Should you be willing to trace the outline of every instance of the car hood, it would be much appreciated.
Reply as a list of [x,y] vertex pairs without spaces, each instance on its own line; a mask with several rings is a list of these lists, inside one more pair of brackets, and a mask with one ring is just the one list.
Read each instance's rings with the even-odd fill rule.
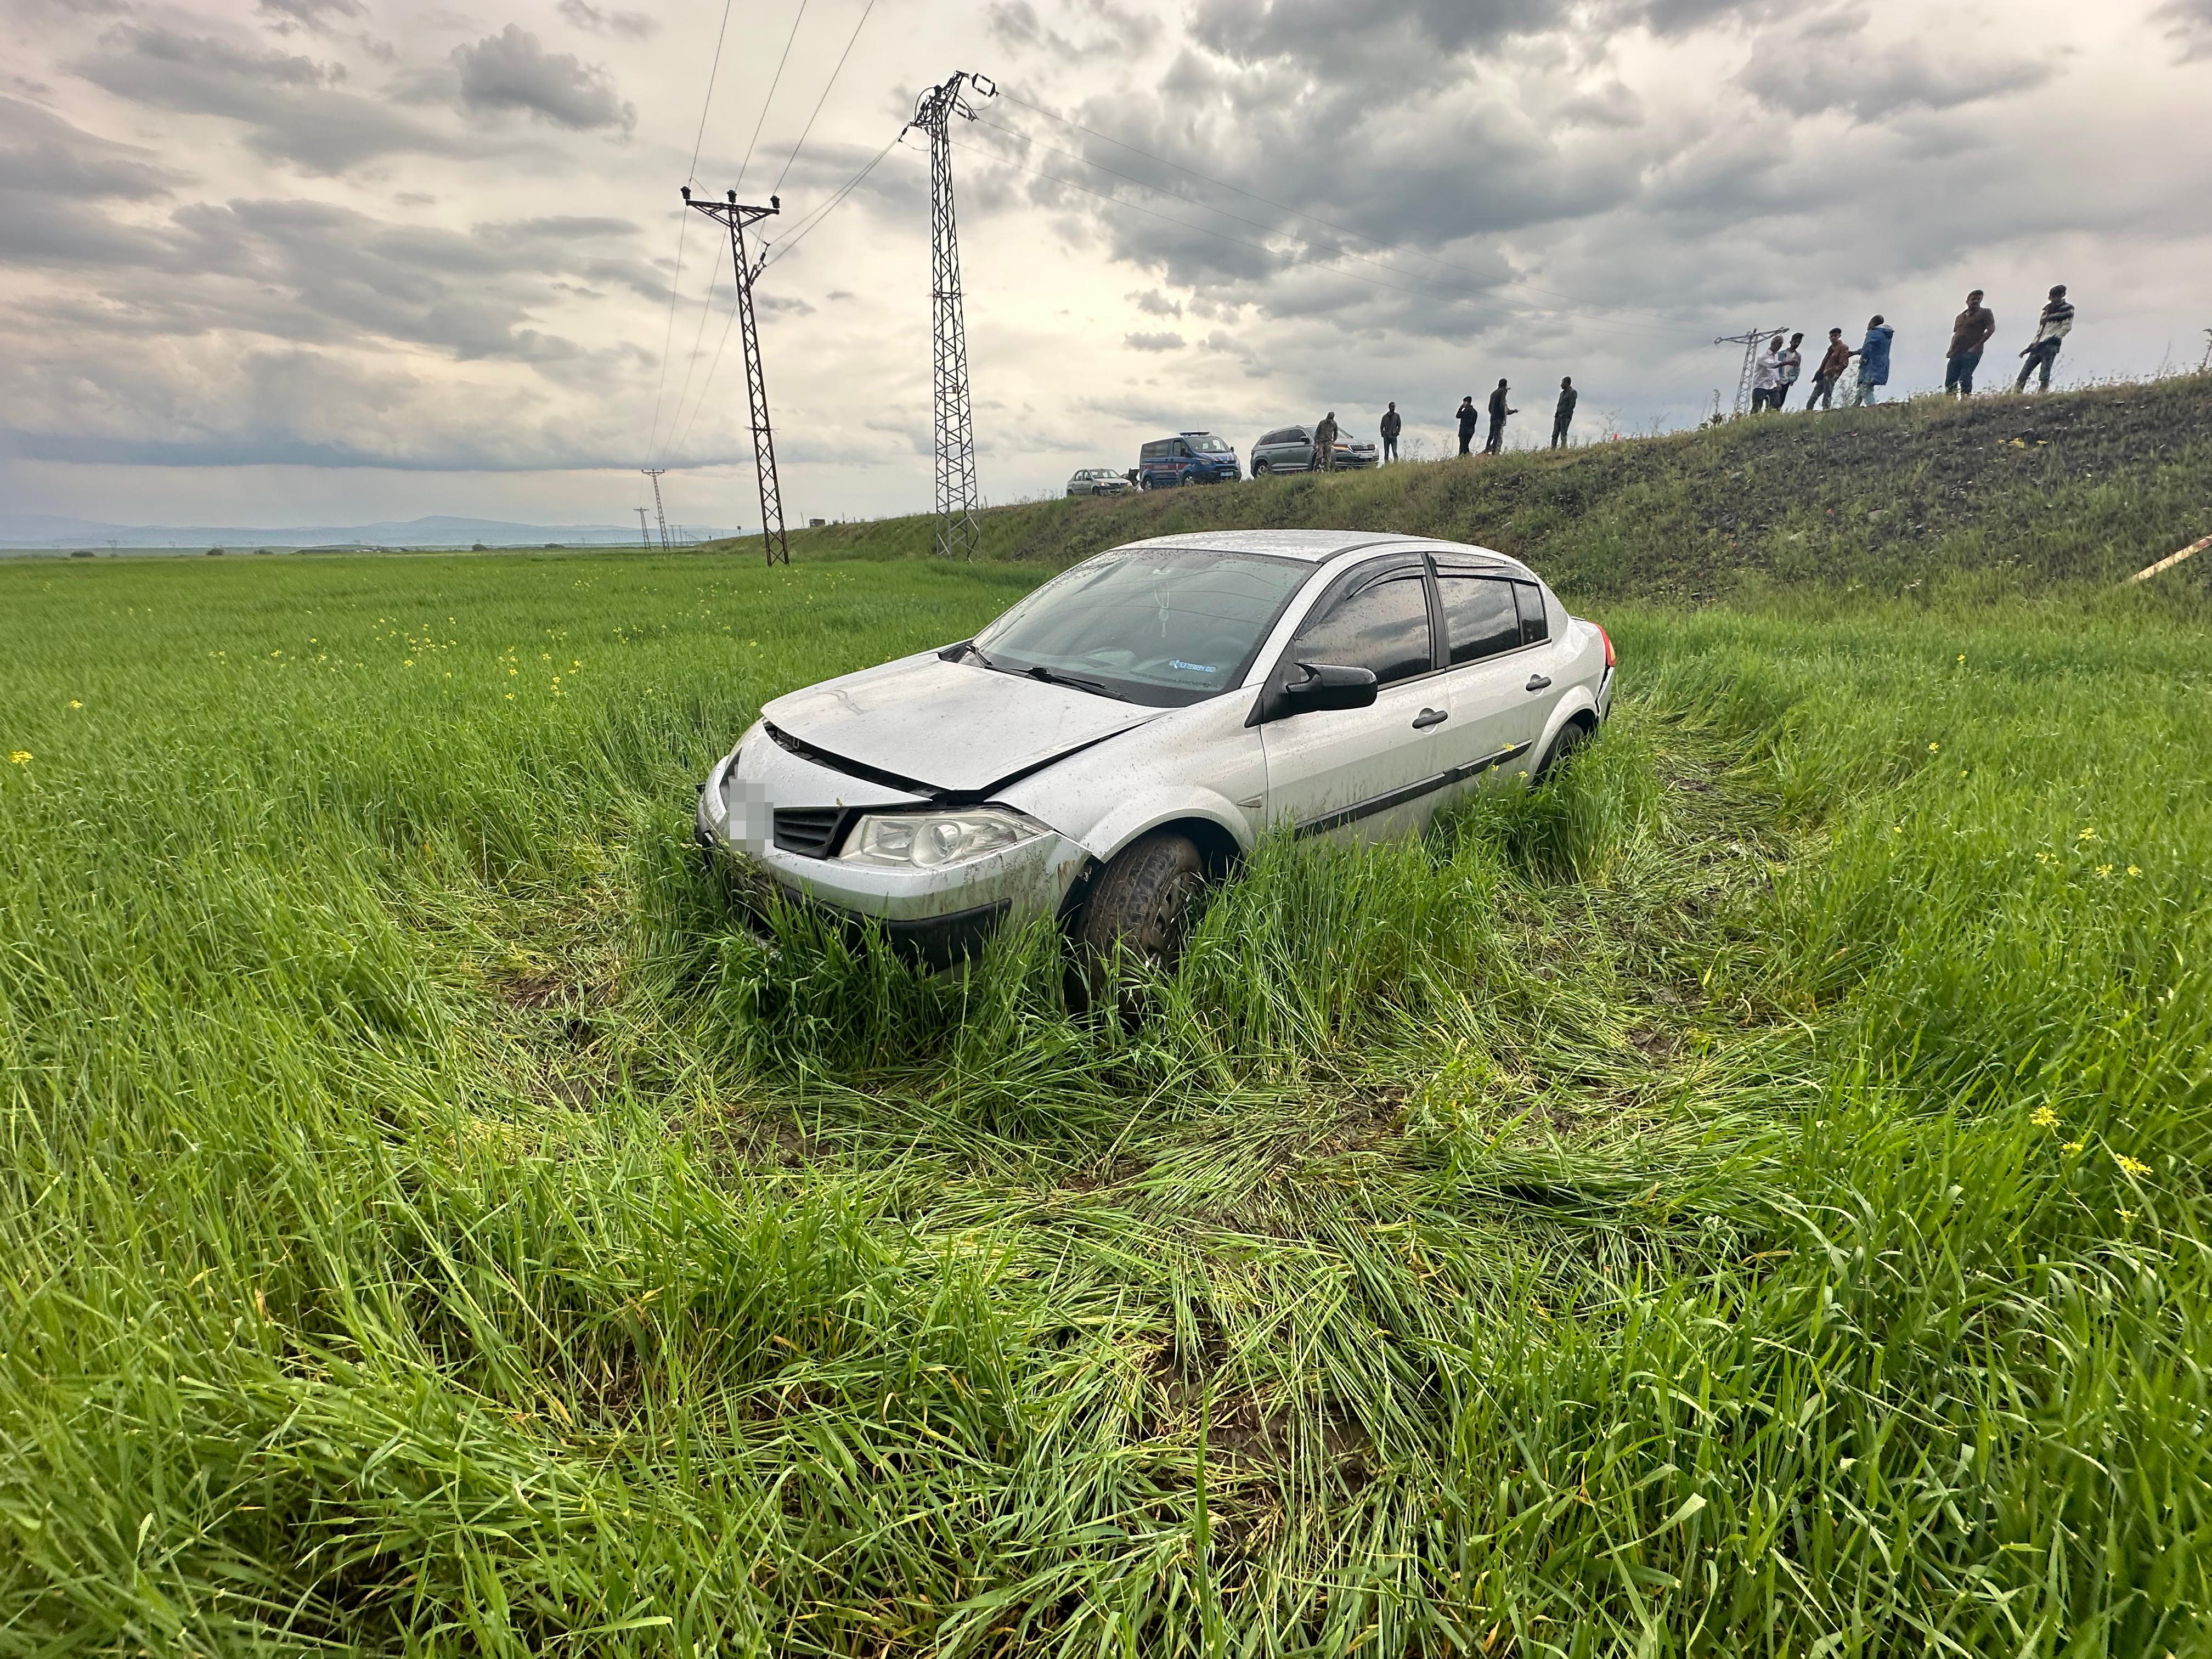
[[942,793],[981,793],[1064,756],[1170,712],[981,667],[973,661],[947,662],[932,652],[823,683],[769,702],[762,711],[767,722],[833,763],[842,760],[890,780],[907,781]]

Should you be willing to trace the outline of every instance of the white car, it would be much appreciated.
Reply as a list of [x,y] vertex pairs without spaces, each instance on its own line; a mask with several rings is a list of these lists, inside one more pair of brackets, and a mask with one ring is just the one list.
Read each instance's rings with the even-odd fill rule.
[[879,926],[905,954],[939,966],[969,954],[1007,917],[1054,916],[1085,949],[1125,945],[1149,960],[1171,964],[1200,884],[1228,872],[1265,832],[1378,838],[1411,833],[1467,789],[1543,770],[1594,733],[1610,709],[1615,653],[1602,628],[1571,616],[1528,567],[1491,550],[1416,537],[1330,531],[1194,532],[1139,541],[1092,557],[1041,586],[975,637],[777,697],[701,787],[696,833],[711,853],[740,854],[793,896]]
[[1066,494],[1070,496],[1087,495],[1109,495],[1133,492],[1135,484],[1122,473],[1108,468],[1086,468],[1079,470],[1073,474],[1066,486]]

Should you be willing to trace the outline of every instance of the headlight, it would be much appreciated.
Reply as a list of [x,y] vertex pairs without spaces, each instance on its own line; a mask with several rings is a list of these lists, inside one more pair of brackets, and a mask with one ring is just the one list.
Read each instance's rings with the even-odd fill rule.
[[937,867],[970,861],[1014,847],[1044,833],[1043,826],[1003,807],[959,811],[872,815],[862,817],[848,836],[840,860],[881,866]]

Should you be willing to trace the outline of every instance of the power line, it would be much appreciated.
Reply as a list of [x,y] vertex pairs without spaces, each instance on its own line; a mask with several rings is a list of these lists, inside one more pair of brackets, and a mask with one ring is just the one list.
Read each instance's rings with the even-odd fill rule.
[[800,0],[792,27],[762,107],[738,172],[737,182],[741,187],[761,131],[778,87],[809,1]]
[[889,143],[822,206],[795,226],[792,233],[777,243],[769,262],[772,264],[787,255],[799,242],[848,198],[884,158],[891,149],[897,146],[902,133]]
[[[670,301],[664,331],[664,347],[658,370],[654,410],[648,434],[647,453],[648,459],[659,441],[660,414],[664,400],[675,315],[678,306],[684,247],[690,220],[688,213],[680,214],[678,246],[670,283]],[[695,147],[687,174],[687,183],[696,181],[696,171],[719,70],[719,60],[731,9],[731,0],[726,0],[702,100],[702,112],[695,137]]]
[[[702,292],[700,306],[700,316],[688,360],[686,371],[671,419],[669,439],[672,443],[677,420],[680,416],[690,386],[697,370],[704,330],[712,310],[715,280],[719,276],[720,253],[720,239],[717,239],[717,247],[708,281]],[[655,459],[665,459],[668,444],[661,444]]]
[[[1430,261],[1487,282],[1491,279],[1483,273],[1436,255],[1389,243],[1285,204],[1160,156],[1012,94],[1003,94],[1010,101],[1166,167],[1243,196],[1390,252]],[[1510,284],[1591,309],[1663,318],[1666,314],[1650,307],[1608,306],[1514,279]]]
[[867,0],[852,33],[799,137],[772,188],[772,192],[780,191],[781,186],[802,149],[860,33],[873,9],[876,0]]

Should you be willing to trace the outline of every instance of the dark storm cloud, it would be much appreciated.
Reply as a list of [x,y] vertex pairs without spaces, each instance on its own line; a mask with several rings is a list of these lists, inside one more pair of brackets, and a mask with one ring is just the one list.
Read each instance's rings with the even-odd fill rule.
[[1804,116],[1832,110],[1845,111],[1862,122],[1875,122],[1914,110],[1946,110],[2039,86],[2051,77],[2050,64],[2024,59],[1966,60],[1909,42],[1876,43],[1866,38],[1867,19],[1863,14],[1833,14],[1806,21],[1778,37],[1765,37],[1738,82],[1771,108]]
[[2155,20],[2168,25],[2166,37],[2179,43],[2178,60],[2185,63],[2212,57],[2212,0],[2171,0],[2151,14]]
[[106,197],[140,200],[166,194],[179,181],[177,175],[158,163],[151,151],[94,137],[36,105],[0,96],[0,187],[70,197]]
[[498,34],[454,49],[451,56],[459,72],[460,101],[475,113],[519,112],[577,131],[616,127],[626,131],[635,125],[635,106],[621,100],[610,74],[602,67],[585,65],[574,54],[548,52],[535,35],[511,23]]
[[561,0],[557,9],[571,24],[592,33],[635,40],[648,39],[659,27],[656,20],[646,13],[611,9],[603,9],[581,0]]
[[402,152],[453,153],[456,146],[382,103],[339,89],[345,70],[282,51],[260,52],[210,37],[187,35],[165,27],[125,25],[109,32],[78,71],[100,88],[150,107],[226,118],[248,124],[247,146],[265,159],[289,161],[311,173],[336,174],[375,157]]

